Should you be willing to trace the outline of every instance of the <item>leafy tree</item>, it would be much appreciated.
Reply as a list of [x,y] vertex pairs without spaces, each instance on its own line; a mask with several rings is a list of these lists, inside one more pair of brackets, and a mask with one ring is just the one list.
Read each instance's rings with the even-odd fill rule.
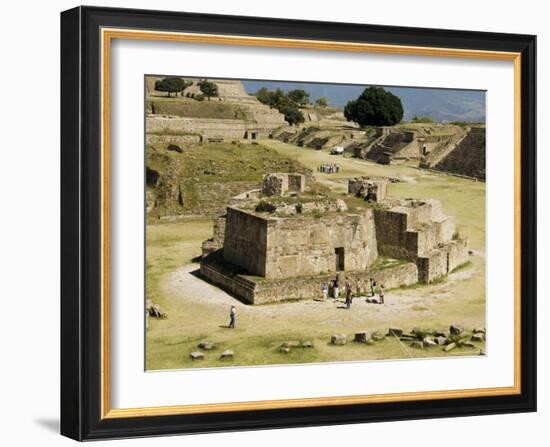
[[255,95],[258,100],[262,103],[267,105],[271,105],[270,104],[271,93],[267,88],[263,87],[257,91]]
[[328,99],[325,97],[319,97],[315,102],[317,106],[322,107],[327,107],[328,105]]
[[187,82],[181,78],[177,77],[168,77],[163,79],[155,81],[155,89],[158,91],[167,92],[169,98],[172,92],[177,95],[177,93],[182,92],[191,84]]
[[355,122],[362,127],[370,125],[377,126],[385,126],[394,125],[400,122],[403,117],[403,108],[400,98],[380,87],[369,87],[363,91],[359,98],[348,102],[344,109],[344,114],[347,120]]
[[284,119],[291,125],[297,125],[304,122],[305,120],[303,113],[299,109],[295,104],[289,104],[291,103],[280,106],[282,107],[277,110],[284,115]]
[[287,97],[292,101],[298,105],[303,107],[309,104],[310,99],[309,94],[305,91],[301,89],[296,89],[288,92]]
[[199,82],[198,85],[202,93],[210,100],[211,97],[217,97],[218,95],[218,86],[214,83],[204,79]]
[[278,111],[284,115],[285,119],[289,124],[293,125],[301,123],[305,121],[305,119],[296,102],[291,99],[280,89],[273,91],[271,91],[263,87],[256,92],[256,97],[260,102],[278,110]]

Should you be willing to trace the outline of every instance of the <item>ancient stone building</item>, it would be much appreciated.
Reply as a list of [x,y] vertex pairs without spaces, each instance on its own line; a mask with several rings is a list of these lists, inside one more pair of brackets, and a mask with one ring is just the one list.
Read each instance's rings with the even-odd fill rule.
[[262,194],[265,196],[282,196],[289,192],[302,193],[305,189],[305,176],[302,174],[272,173],[265,176],[263,181]]
[[[264,177],[263,194],[256,190],[240,195],[237,201],[227,207],[226,215],[216,220],[214,237],[205,243],[200,275],[251,304],[294,298],[312,297],[322,281],[341,272],[352,278],[358,286],[368,288],[369,277],[374,277],[387,288],[413,284],[417,282],[429,283],[447,274],[466,261],[467,254],[466,241],[459,238],[453,218],[444,214],[438,200],[386,199],[387,179],[365,177],[350,179],[348,186],[349,193],[365,199],[365,206],[349,209],[341,199],[317,197],[315,202],[308,202],[312,195],[300,197],[299,193],[307,191],[304,176],[289,174],[269,174]],[[337,203],[342,202],[339,208],[327,208],[325,203]],[[384,267],[377,266],[377,261],[382,259]],[[268,204],[270,199],[275,199],[274,205]]]
[[225,228],[225,240],[223,248],[223,257],[225,261],[243,267],[248,273],[269,279],[286,278],[294,276],[317,275],[326,272],[365,270],[378,257],[373,211],[368,209],[356,214],[347,214],[329,215],[316,218],[312,216],[296,217],[266,217],[234,208],[228,207]]
[[349,180],[348,185],[348,193],[363,198],[368,201],[376,202],[380,202],[386,198],[387,186],[388,180],[379,178],[375,179],[367,177],[358,177]]

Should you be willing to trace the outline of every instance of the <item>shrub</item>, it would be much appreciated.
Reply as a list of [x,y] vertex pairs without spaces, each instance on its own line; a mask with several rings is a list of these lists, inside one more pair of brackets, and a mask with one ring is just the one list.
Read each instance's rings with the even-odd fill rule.
[[325,97],[319,97],[315,102],[317,106],[322,107],[327,107],[328,105],[328,99]]
[[267,212],[271,213],[275,211],[276,210],[276,206],[264,200],[261,200],[256,206],[255,211],[258,212]]

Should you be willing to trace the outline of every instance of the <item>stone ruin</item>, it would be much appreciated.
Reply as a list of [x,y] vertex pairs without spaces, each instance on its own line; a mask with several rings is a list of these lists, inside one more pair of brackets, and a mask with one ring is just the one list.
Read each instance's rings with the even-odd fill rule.
[[[306,189],[305,176],[297,174],[274,173],[265,176],[261,194],[257,191],[250,192],[249,199],[242,198],[227,207],[226,214],[216,220],[214,238],[205,242],[200,271],[202,277],[226,290],[244,301],[253,304],[318,296],[320,283],[344,272],[354,283],[366,290],[371,276],[388,289],[418,283],[430,283],[449,274],[453,270],[467,261],[467,243],[457,235],[454,218],[444,215],[440,202],[436,200],[394,199],[386,197],[387,179],[362,177],[349,180],[348,187],[349,194],[364,198],[367,203],[376,202],[376,206],[366,206],[350,210],[346,206],[320,214],[318,207],[286,214],[276,207],[258,210],[258,204],[275,197],[283,197],[282,201],[287,207],[284,197],[311,200],[311,194],[300,196]],[[391,266],[376,267],[379,258],[391,260]],[[319,203],[336,201],[328,197],[314,199]],[[294,210],[300,202],[293,202]]]
[[348,185],[348,193],[364,199],[369,202],[380,202],[386,198],[388,179],[383,178],[358,177],[349,180]]
[[283,196],[288,193],[302,193],[305,189],[305,176],[302,174],[276,173],[271,173],[264,176],[262,188],[262,194],[267,197],[276,196]]

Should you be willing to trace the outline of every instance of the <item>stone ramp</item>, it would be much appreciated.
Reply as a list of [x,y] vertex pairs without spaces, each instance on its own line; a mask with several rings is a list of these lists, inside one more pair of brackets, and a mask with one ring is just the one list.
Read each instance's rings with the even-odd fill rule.
[[467,128],[462,131],[454,135],[449,138],[438,141],[428,154],[423,158],[420,164],[420,167],[425,168],[432,168],[438,164],[460,145],[461,143],[467,136],[472,129]]
[[450,153],[434,166],[434,169],[455,174],[477,178],[485,181],[486,174],[485,170],[486,164],[486,135],[485,128],[479,127],[473,127],[470,131],[460,143]]

